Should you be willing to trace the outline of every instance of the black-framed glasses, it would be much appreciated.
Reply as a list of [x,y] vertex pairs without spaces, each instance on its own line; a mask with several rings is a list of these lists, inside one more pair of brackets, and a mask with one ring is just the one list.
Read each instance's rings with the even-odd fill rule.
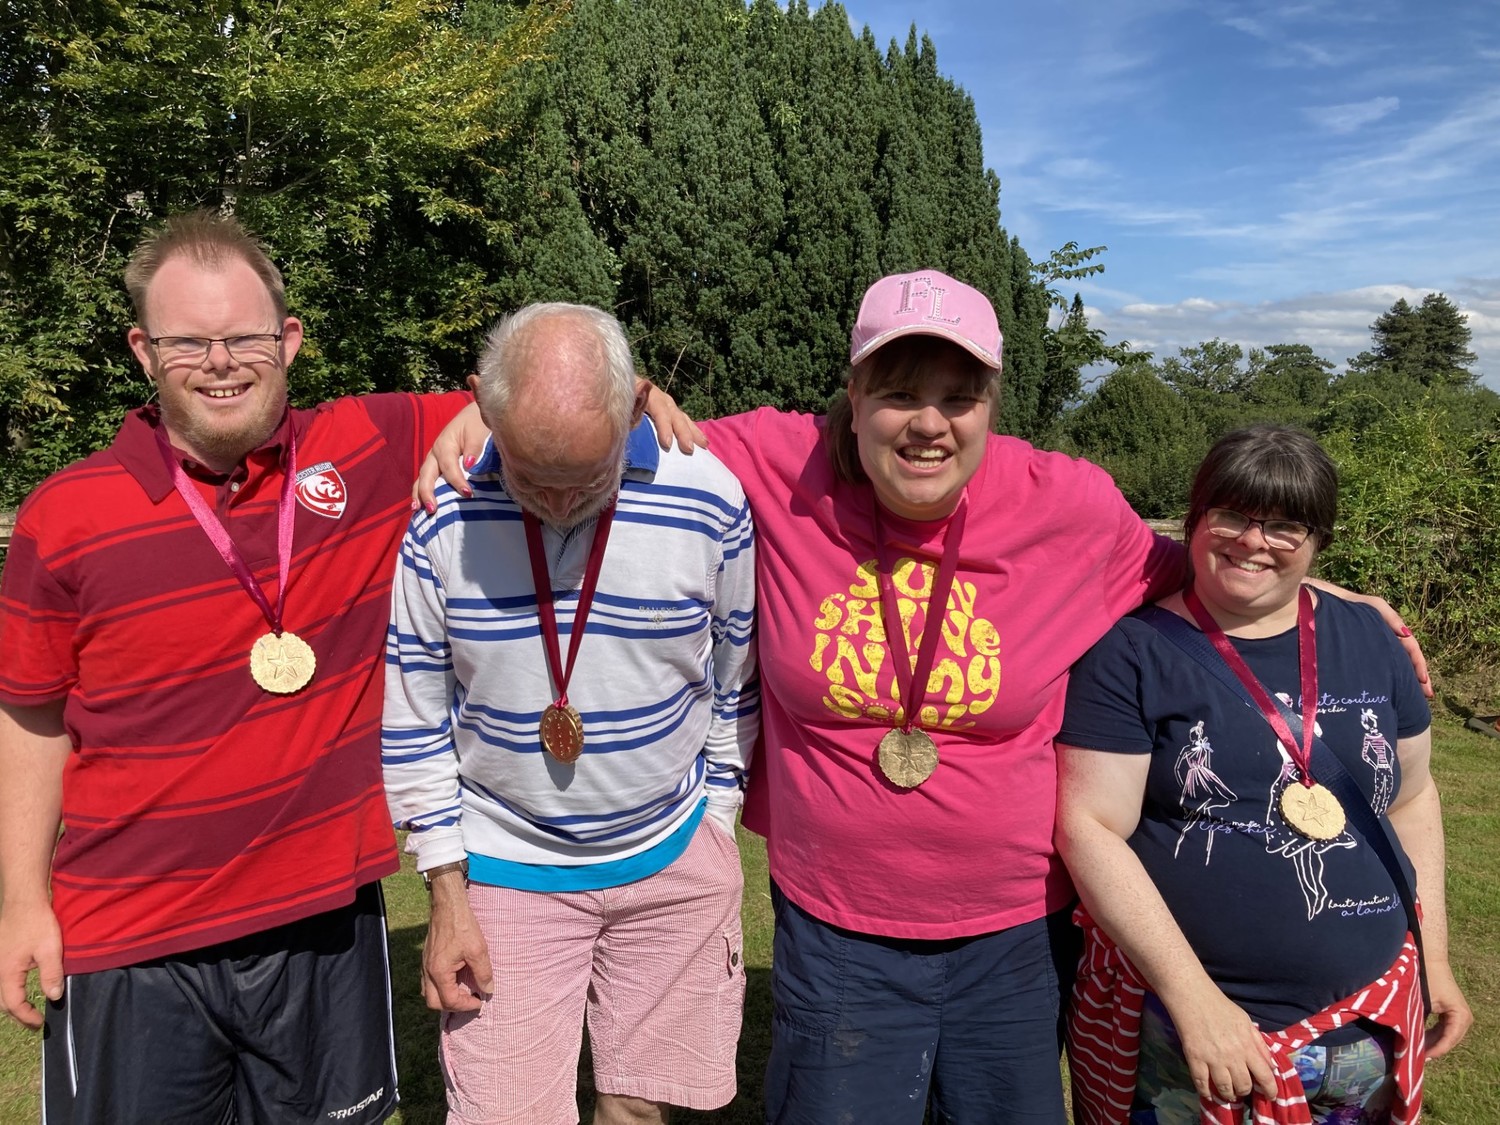
[[1313,531],[1308,525],[1296,521],[1281,519],[1256,519],[1228,508],[1209,508],[1205,515],[1205,525],[1211,534],[1228,539],[1238,538],[1252,525],[1258,526],[1268,546],[1281,549],[1294,550],[1300,547]]
[[187,336],[168,336],[148,337],[148,342],[157,349],[159,355],[166,363],[197,365],[205,360],[215,343],[222,343],[233,360],[242,363],[265,362],[277,359],[283,332],[243,334],[225,338],[206,338]]

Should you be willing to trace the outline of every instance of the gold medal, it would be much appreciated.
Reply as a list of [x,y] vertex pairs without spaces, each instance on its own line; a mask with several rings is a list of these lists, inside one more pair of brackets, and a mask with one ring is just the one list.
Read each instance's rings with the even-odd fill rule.
[[292,694],[304,688],[312,679],[316,666],[316,657],[309,645],[290,631],[284,631],[278,636],[274,633],[263,634],[254,644],[250,653],[251,674],[258,686],[268,692],[278,694]]
[[1316,783],[1309,787],[1294,781],[1283,792],[1280,799],[1280,811],[1289,825],[1302,836],[1315,840],[1326,840],[1334,838],[1344,831],[1346,820],[1345,813],[1337,799],[1323,784]]
[[543,748],[558,761],[565,764],[572,764],[580,757],[584,742],[584,733],[580,715],[571,704],[561,706],[553,704],[544,709],[540,722],[540,738]]
[[938,764],[938,753],[934,742],[926,732],[916,728],[906,732],[898,728],[887,732],[879,742],[878,759],[882,773],[894,784],[906,790],[917,787],[932,775]]

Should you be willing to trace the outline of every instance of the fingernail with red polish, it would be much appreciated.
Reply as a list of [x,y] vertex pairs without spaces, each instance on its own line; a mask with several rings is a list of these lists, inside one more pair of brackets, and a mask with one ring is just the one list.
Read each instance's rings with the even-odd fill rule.
[[425,511],[430,515],[436,514],[435,513],[436,508],[434,503],[428,502],[425,506]]
[[1413,636],[1413,634],[1410,628],[1403,625],[1399,635],[1405,638]]
[[476,458],[471,455],[466,455],[463,459],[463,469],[469,469],[475,464]]

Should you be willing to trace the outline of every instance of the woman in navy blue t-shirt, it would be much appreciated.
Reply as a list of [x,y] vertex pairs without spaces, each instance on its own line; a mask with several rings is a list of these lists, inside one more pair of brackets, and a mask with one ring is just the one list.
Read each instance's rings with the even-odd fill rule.
[[[1269,1107],[1304,1095],[1313,1121],[1378,1122],[1420,1097],[1420,1062],[1456,1045],[1473,1019],[1448,965],[1441,811],[1430,772],[1429,711],[1407,657],[1373,610],[1314,592],[1302,584],[1334,524],[1338,476],[1314,439],[1286,427],[1258,426],[1226,436],[1209,452],[1195,480],[1187,522],[1189,587],[1159,605],[1200,631],[1247,692],[1240,694],[1151,623],[1151,607],[1123,619],[1073,670],[1059,746],[1058,844],[1076,883],[1097,946],[1109,948],[1146,992],[1137,1002],[1094,995],[1087,954],[1070,1039],[1074,1070],[1088,1082],[1114,1067],[1114,1095],[1074,1097],[1079,1120],[1144,1125],[1241,1119],[1232,1104],[1256,1091]],[[1421,1033],[1405,914],[1391,875],[1323,784],[1302,740],[1293,735],[1273,697],[1311,725],[1397,836],[1424,910],[1425,967],[1438,1024],[1407,1052],[1398,1008],[1410,1001],[1410,1030]],[[1121,1012],[1139,1048],[1133,1061],[1120,1039]]]

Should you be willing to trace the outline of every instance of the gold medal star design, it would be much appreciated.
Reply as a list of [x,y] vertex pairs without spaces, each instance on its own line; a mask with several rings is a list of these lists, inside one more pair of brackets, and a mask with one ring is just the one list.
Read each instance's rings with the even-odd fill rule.
[[297,683],[302,675],[302,662],[298,655],[288,651],[288,645],[280,638],[275,638],[266,657],[273,681],[278,682]]
[[272,634],[263,635],[252,648],[250,664],[253,678],[264,690],[280,694],[288,694],[298,691],[309,682],[316,668],[316,659],[310,647],[294,634],[286,633],[279,637]]
[[1304,805],[1304,811],[1307,819],[1321,827],[1328,823],[1331,810],[1328,805],[1324,802],[1319,794],[1315,792],[1309,794]]

